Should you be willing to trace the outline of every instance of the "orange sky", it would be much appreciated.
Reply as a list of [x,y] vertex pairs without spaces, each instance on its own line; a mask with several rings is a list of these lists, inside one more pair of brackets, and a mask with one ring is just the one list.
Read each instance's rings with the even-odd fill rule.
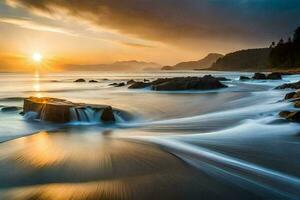
[[[44,59],[42,63],[48,71],[62,69],[65,64],[88,64],[109,63],[124,60],[138,60],[150,62],[156,62],[163,65],[171,65],[181,61],[198,60],[209,53],[226,53],[243,48],[262,47],[267,45],[274,39],[286,33],[264,32],[260,29],[256,30],[243,27],[240,22],[232,20],[235,16],[227,15],[231,10],[222,10],[222,5],[210,5],[189,0],[185,3],[190,11],[185,12],[180,1],[174,0],[174,5],[168,3],[169,0],[163,1],[154,1],[150,5],[149,1],[142,0],[140,5],[131,0],[124,5],[124,1],[102,1],[92,0],[88,1],[44,0],[39,1],[21,0],[0,0],[0,71],[31,71],[34,64],[31,57],[34,52],[42,53]],[[210,16],[207,9],[213,8],[219,14]],[[223,14],[229,18],[228,24],[222,21]],[[262,26],[258,23],[257,27]]]

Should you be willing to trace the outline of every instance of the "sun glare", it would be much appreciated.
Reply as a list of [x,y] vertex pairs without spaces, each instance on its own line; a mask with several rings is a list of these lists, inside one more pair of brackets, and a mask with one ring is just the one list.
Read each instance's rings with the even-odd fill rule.
[[42,58],[42,55],[39,53],[37,52],[32,55],[32,59],[36,62],[41,62]]

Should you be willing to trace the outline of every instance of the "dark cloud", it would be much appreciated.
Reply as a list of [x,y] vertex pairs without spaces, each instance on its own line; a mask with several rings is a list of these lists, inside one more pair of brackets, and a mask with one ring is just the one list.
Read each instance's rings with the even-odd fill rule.
[[237,41],[245,43],[258,43],[262,41],[271,40],[287,35],[300,24],[300,0],[38,0],[9,0],[31,9],[37,10],[51,14],[56,14],[58,10],[62,9],[70,15],[88,20],[98,25],[107,27],[118,30],[123,33],[135,35],[141,38],[174,43],[189,40],[197,40],[206,44],[210,41],[221,41],[228,42]]

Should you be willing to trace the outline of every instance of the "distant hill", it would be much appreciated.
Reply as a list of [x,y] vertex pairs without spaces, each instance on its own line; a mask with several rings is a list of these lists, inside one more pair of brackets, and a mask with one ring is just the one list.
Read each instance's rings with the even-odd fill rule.
[[242,71],[265,70],[266,68],[267,70],[270,65],[269,58],[271,50],[270,48],[260,48],[258,49],[254,49],[242,50],[227,54],[223,57],[218,59],[212,66],[209,70],[230,70],[235,71],[233,70]]
[[120,61],[109,64],[103,64],[83,65],[66,65],[65,68],[67,70],[77,70],[75,71],[85,70],[90,71],[88,70],[111,71],[139,71],[152,69],[154,70],[156,69],[157,70],[161,68],[161,65],[157,64],[158,63],[148,62],[139,61],[133,60],[129,60],[131,61]]
[[193,61],[183,62],[177,64],[173,66],[165,66],[161,69],[164,70],[188,70],[201,69],[205,69],[211,67],[214,62],[216,62],[216,60],[224,56],[221,54],[214,53],[210,53],[205,57],[204,58],[197,61]]

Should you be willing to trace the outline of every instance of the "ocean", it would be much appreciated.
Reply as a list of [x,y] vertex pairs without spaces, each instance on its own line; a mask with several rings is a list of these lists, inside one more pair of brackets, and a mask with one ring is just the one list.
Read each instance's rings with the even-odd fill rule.
[[[257,80],[239,81],[240,75],[252,77],[253,73],[241,72],[191,71],[170,71],[119,73],[113,72],[86,71],[88,72],[66,72],[42,74],[38,75],[22,73],[0,73],[0,108],[11,106],[23,107],[23,98],[31,96],[61,98],[76,102],[105,105],[110,105],[129,114],[129,118],[118,116],[115,124],[103,124],[95,120],[75,121],[65,124],[57,124],[40,121],[32,121],[19,114],[21,110],[6,112],[0,111],[0,199],[208,199],[300,199],[300,124],[284,121],[277,115],[281,110],[294,110],[292,102],[282,101],[288,90],[274,90],[277,85],[300,80],[300,75],[283,76],[283,80]],[[130,80],[153,80],[162,77],[202,76],[207,74],[224,77],[231,80],[222,82],[229,87],[217,90],[195,91],[153,91],[148,88],[142,89],[130,89],[126,87],[114,87],[109,84],[117,82],[126,82]],[[96,83],[74,83],[79,78],[99,81]]]

